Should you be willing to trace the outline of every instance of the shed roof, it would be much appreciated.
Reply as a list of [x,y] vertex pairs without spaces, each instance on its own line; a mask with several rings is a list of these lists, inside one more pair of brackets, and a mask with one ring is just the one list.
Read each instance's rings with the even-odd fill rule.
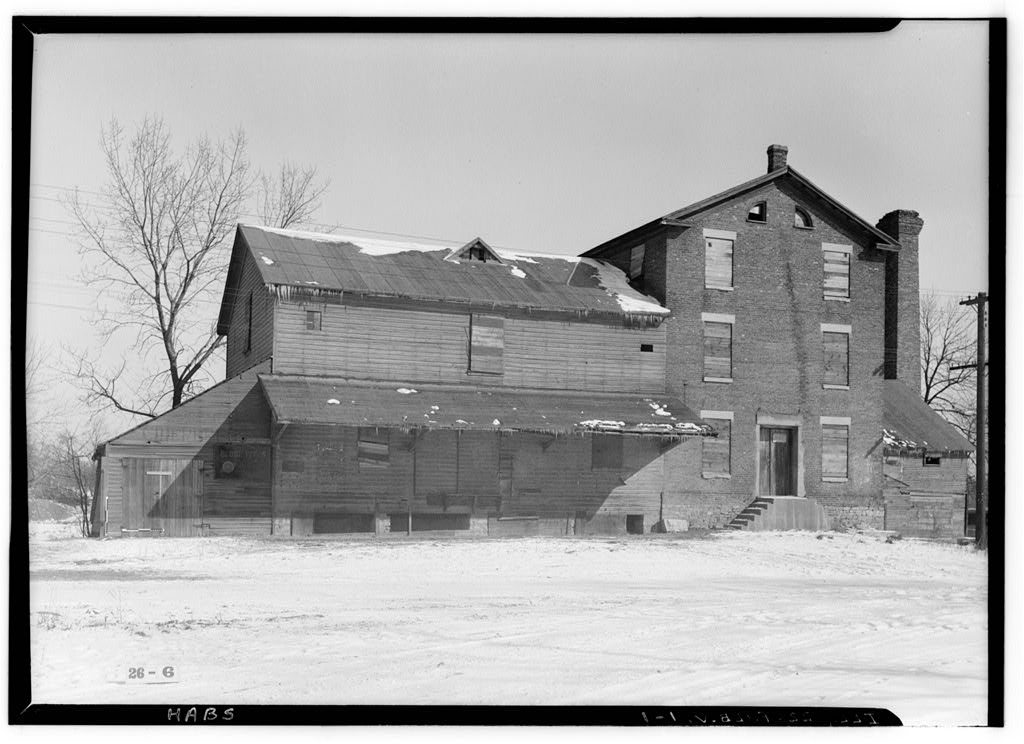
[[284,375],[260,375],[260,381],[277,422],[298,424],[319,424],[417,429],[520,431],[560,434],[595,432],[673,436],[710,434],[714,431],[677,399],[663,395],[580,393],[443,385],[419,385]]
[[235,292],[245,254],[251,255],[265,284],[306,290],[482,305],[489,307],[562,312],[589,315],[641,318],[656,324],[670,312],[656,300],[631,288],[623,271],[600,260],[573,256],[491,250],[501,261],[460,261],[451,246],[348,235],[309,233],[239,224],[237,231],[217,331],[223,334],[228,330]]
[[953,427],[923,401],[921,397],[901,380],[885,380],[883,390],[883,441],[887,446],[903,449],[922,449],[930,451],[974,451],[974,446]]

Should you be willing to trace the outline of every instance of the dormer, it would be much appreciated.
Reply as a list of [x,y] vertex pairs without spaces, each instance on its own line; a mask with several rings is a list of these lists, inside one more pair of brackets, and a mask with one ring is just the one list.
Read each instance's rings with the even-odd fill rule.
[[501,259],[493,249],[480,237],[477,237],[472,240],[460,248],[454,249],[445,257],[445,260],[452,261],[480,262],[484,263],[488,262],[503,263]]

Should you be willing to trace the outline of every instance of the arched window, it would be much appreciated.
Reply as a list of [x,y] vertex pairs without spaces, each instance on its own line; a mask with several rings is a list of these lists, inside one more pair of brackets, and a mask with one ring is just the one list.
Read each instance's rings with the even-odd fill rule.
[[805,228],[809,229],[813,227],[813,222],[809,213],[805,210],[798,206],[794,210],[794,225],[799,228]]
[[767,203],[763,201],[754,205],[749,211],[747,216],[747,220],[753,222],[758,222],[763,223],[767,221]]

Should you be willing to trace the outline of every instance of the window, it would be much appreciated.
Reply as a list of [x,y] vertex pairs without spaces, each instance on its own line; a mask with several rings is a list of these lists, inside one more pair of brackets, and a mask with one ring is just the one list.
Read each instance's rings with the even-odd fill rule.
[[823,247],[824,276],[823,285],[823,295],[825,300],[841,300],[850,298],[850,261],[852,250],[851,246],[831,244],[825,243]]
[[849,388],[849,348],[850,326],[822,324],[823,360],[823,374],[822,381],[823,387]]
[[732,290],[733,286],[733,256],[736,233],[727,231],[704,229],[705,247],[705,288]]
[[382,431],[371,428],[360,428],[358,434],[358,440],[357,457],[360,470],[388,468],[389,463],[389,438],[387,430]]
[[640,349],[641,352],[654,352],[654,345],[650,344],[642,343]]
[[709,313],[703,313],[704,339],[703,345],[704,357],[704,380],[715,382],[732,382],[732,336],[734,316]]
[[845,481],[848,477],[849,419],[836,417],[821,417],[822,427],[822,480]]
[[926,453],[923,458],[923,466],[941,466],[941,456],[936,454],[928,454]]
[[469,371],[477,373],[502,374],[503,370],[503,317],[472,314],[470,320],[470,334]]
[[751,222],[765,223],[767,220],[767,203],[762,201],[753,206],[748,213],[747,220]]
[[593,434],[592,439],[592,470],[606,469],[611,470],[621,470],[623,461],[623,440],[621,435],[609,434]]
[[644,268],[645,245],[641,244],[632,248],[630,252],[629,277],[630,281],[642,283]]
[[321,311],[306,311],[306,322],[305,329],[311,331],[321,331]]
[[798,228],[811,229],[813,226],[813,222],[809,213],[805,210],[798,206],[794,209],[794,226]]
[[253,306],[253,293],[250,291],[248,298],[247,325],[247,340],[245,350],[246,354],[252,349],[252,324],[253,316],[252,318]]
[[702,477],[711,478],[731,477],[731,430],[733,416],[732,412],[710,411],[701,411],[701,418],[715,429],[718,437],[702,436]]
[[493,249],[484,241],[480,238],[476,238],[460,248],[455,249],[446,256],[446,260],[453,261],[488,262],[503,263],[501,259]]

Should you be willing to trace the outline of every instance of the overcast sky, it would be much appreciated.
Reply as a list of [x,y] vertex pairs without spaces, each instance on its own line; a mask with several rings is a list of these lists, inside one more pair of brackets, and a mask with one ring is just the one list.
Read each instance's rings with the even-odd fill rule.
[[891,208],[916,209],[926,222],[921,238],[921,287],[960,297],[987,288],[988,29],[984,21],[908,22],[887,34],[838,36],[392,36],[37,36],[33,80],[29,335],[47,343],[95,344],[88,323],[92,293],[77,282],[78,261],[69,217],[57,201],[63,190],[79,187],[88,201],[96,200],[106,178],[99,144],[100,126],[114,117],[130,128],[149,114],[163,117],[179,147],[205,133],[217,139],[238,126],[246,131],[253,163],[272,169],[283,159],[315,165],[332,182],[317,219],[324,224],[463,241],[478,235],[499,248],[577,254],[634,226],[763,173],[769,143],[788,144],[791,165],[872,224]]

